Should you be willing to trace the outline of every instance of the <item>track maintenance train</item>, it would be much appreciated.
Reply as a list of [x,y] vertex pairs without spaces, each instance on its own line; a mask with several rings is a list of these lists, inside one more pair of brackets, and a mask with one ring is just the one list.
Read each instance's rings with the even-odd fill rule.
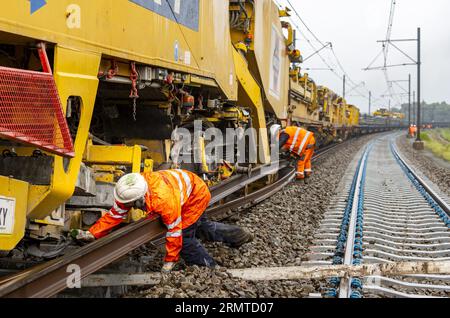
[[[270,160],[269,129],[272,124],[298,124],[316,132],[320,145],[345,138],[359,127],[359,110],[327,87],[319,85],[301,70],[302,55],[294,44],[294,31],[285,18],[289,16],[289,9],[281,9],[271,0],[17,0],[4,2],[0,11],[0,250],[3,256],[14,254],[19,257],[24,254],[51,259],[64,251],[66,234],[71,227],[89,227],[112,203],[112,191],[115,181],[126,172],[137,172],[176,166],[173,157],[175,141],[172,134],[178,128],[192,129],[194,121],[200,121],[203,128],[232,129],[257,128],[257,148],[263,154],[258,164],[268,164]],[[202,163],[188,168],[202,175],[213,186],[246,169],[224,161],[211,168],[204,153],[206,139],[199,137],[192,149],[200,152]]]

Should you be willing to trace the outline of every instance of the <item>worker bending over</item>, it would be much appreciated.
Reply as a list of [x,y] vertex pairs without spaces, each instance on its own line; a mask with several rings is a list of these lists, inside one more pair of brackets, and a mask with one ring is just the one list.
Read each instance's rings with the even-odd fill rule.
[[103,216],[89,231],[74,230],[72,234],[76,239],[84,241],[92,241],[106,236],[111,230],[119,225],[127,218],[129,211],[133,208],[145,211],[147,216],[154,214],[160,215],[168,230],[166,237],[166,250],[165,263],[162,272],[170,272],[179,260],[180,254],[188,266],[196,265],[201,266],[213,267],[217,264],[197,239],[197,234],[209,241],[224,242],[236,248],[252,240],[251,234],[237,226],[230,225],[209,221],[204,213],[209,204],[211,197],[208,187],[198,176],[188,171],[180,170],[168,170],[141,174],[129,174],[122,177],[118,182],[114,191],[115,204],[108,213]]
[[276,125],[272,127],[272,131],[278,131],[280,150],[290,152],[297,161],[297,167],[296,176],[297,180],[305,180],[311,176],[312,172],[312,165],[311,161],[314,153],[316,143],[315,138],[313,133],[302,128],[293,126],[286,127],[283,131],[280,126]]

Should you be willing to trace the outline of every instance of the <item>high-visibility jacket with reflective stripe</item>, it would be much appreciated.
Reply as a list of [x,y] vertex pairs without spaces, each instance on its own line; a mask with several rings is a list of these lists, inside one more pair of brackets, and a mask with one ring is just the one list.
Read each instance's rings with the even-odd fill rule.
[[299,155],[297,156],[302,156],[310,142],[313,140],[314,134],[302,128],[291,126],[283,130],[283,132],[289,135],[289,139],[284,146],[284,148],[292,153]]
[[[149,189],[145,198],[147,211],[161,216],[163,222],[167,227],[168,231],[166,237],[166,262],[174,262],[178,261],[180,252],[182,247],[182,230],[187,228],[197,222],[208,206],[211,196],[208,188],[201,178],[191,172],[182,170],[169,170],[142,174],[148,183]],[[110,230],[120,224],[123,220],[127,219],[127,215],[130,209],[121,204],[116,202],[109,212],[89,230],[96,238],[100,238],[108,234]]]

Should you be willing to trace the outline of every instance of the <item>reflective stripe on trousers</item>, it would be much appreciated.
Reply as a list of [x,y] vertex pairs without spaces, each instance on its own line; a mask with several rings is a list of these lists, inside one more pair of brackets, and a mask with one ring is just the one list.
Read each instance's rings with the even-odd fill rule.
[[168,238],[172,238],[181,237],[183,232],[182,230],[178,230],[180,231],[171,232],[167,232],[166,237]]

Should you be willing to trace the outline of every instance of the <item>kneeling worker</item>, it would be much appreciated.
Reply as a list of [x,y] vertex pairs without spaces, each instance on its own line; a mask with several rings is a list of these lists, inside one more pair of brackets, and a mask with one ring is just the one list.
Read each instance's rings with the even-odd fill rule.
[[279,144],[281,150],[288,151],[297,159],[297,169],[296,176],[297,180],[303,180],[310,177],[312,173],[312,165],[311,160],[314,154],[315,147],[316,143],[314,133],[302,128],[293,126],[286,127],[283,131],[280,125],[274,125],[271,131],[279,131]]
[[209,204],[211,197],[208,187],[198,176],[188,171],[180,170],[168,170],[141,174],[134,173],[123,176],[118,182],[114,191],[115,203],[111,210],[100,219],[87,231],[76,230],[72,231],[72,236],[78,240],[91,241],[104,237],[114,228],[127,219],[128,212],[133,208],[141,209],[149,215],[153,213],[160,215],[163,223],[167,226],[165,263],[162,272],[170,272],[178,261],[180,254],[188,266],[196,265],[201,266],[213,267],[217,264],[197,239],[197,233],[209,241],[223,242],[237,248],[253,239],[251,234],[237,226],[230,225],[209,221],[204,213]]

